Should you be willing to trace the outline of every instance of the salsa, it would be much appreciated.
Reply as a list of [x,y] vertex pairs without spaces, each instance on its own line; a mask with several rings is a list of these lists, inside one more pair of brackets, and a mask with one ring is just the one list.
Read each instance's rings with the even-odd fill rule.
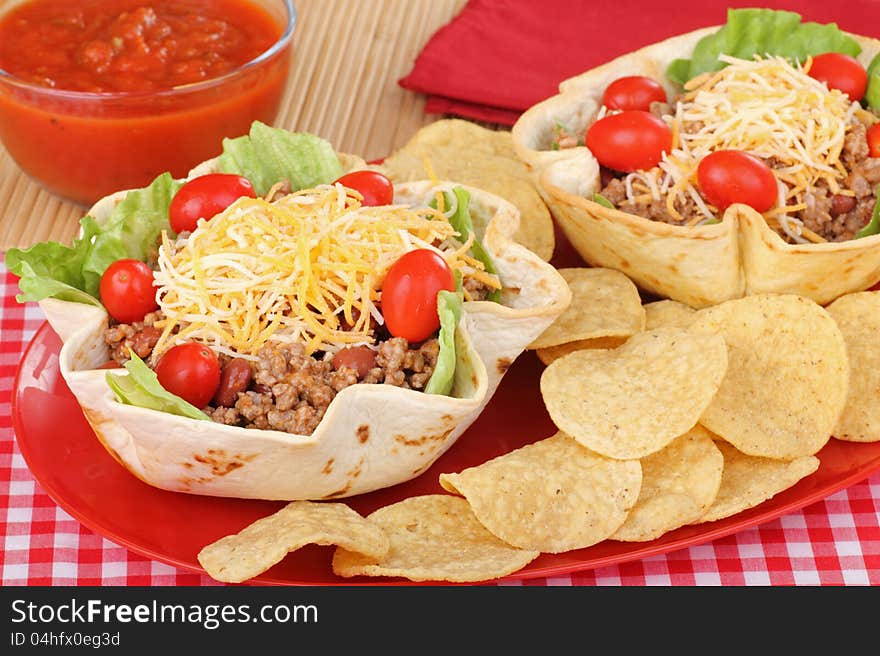
[[90,0],[84,3],[65,0],[31,0],[9,11],[0,21],[0,67],[21,80],[51,88],[92,92],[153,91],[218,77],[251,60],[271,47],[281,34],[281,26],[264,10],[245,0],[178,0],[151,4],[146,0]]
[[[54,193],[86,206],[118,190],[144,187],[165,171],[182,178],[197,164],[218,155],[222,140],[246,134],[254,120],[269,124],[275,120],[288,78],[291,51],[285,2],[254,3],[249,0],[178,0],[169,3],[146,0],[90,0],[75,3],[64,0],[29,0],[0,15],[0,140],[24,172]],[[240,66],[271,50],[256,64]]]

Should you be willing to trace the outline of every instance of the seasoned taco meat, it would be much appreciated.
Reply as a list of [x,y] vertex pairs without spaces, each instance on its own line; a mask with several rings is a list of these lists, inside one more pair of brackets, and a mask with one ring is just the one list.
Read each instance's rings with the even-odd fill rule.
[[[376,347],[367,349],[373,354],[372,365],[363,371],[343,358],[336,358],[320,352],[308,356],[302,344],[296,343],[283,346],[271,342],[262,347],[255,361],[239,358],[222,357],[221,385],[211,405],[203,409],[215,422],[249,428],[270,429],[306,435],[314,431],[336,394],[344,388],[358,383],[387,384],[408,389],[423,390],[433,373],[439,353],[439,342],[435,337],[418,344],[411,344],[398,336],[379,341]],[[154,312],[135,324],[115,324],[105,329],[104,338],[110,348],[112,359],[121,365],[127,361],[129,347],[143,360],[150,360],[160,331],[153,325],[162,318],[162,312]]]
[[233,407],[209,407],[204,410],[217,422],[249,428],[270,429],[307,435],[314,431],[336,394],[344,388],[359,383],[389,384],[412,389],[423,389],[434,370],[440,346],[435,338],[418,345],[410,345],[403,338],[393,338],[380,343],[376,352],[375,365],[363,378],[355,368],[344,366],[335,369],[331,361],[307,355],[300,343],[281,347],[269,343],[259,353],[259,359],[253,366],[253,386],[239,394]]
[[129,359],[129,350],[133,350],[138,357],[145,359],[150,356],[161,335],[161,331],[153,325],[162,318],[162,313],[158,311],[146,314],[143,320],[129,324],[123,323],[114,323],[104,331],[104,341],[109,346],[111,359],[121,365]]

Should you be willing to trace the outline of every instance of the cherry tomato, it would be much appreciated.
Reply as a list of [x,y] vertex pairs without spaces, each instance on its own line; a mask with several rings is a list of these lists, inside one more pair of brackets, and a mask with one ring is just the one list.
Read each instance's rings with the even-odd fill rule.
[[666,92],[660,84],[651,78],[643,76],[625,76],[615,80],[606,88],[602,98],[602,104],[610,110],[638,110],[649,111],[651,103],[656,102],[665,103],[667,99]]
[[720,150],[709,154],[700,161],[697,172],[698,182],[703,196],[713,205],[722,210],[735,203],[743,203],[761,213],[770,209],[778,198],[778,187],[776,179],[771,170],[762,160],[746,152],[737,150]]
[[865,93],[868,80],[866,70],[854,57],[841,53],[829,52],[814,56],[808,74],[819,81],[825,82],[829,89],[837,89],[847,94],[852,101],[860,101]]
[[437,309],[437,294],[444,289],[453,291],[455,287],[452,271],[443,258],[434,251],[427,249],[417,249],[404,254],[392,266],[388,272],[382,287],[381,306],[387,329],[392,336],[405,338],[410,342],[420,342],[430,337],[441,326]]
[[880,123],[876,123],[867,130],[867,139],[870,157],[880,157]]
[[153,272],[146,263],[132,259],[121,259],[112,263],[103,273],[99,283],[99,292],[102,303],[110,316],[120,323],[131,323],[142,320],[146,314],[157,309],[156,290],[153,284]]
[[335,181],[350,189],[357,191],[363,196],[362,206],[380,206],[392,204],[394,195],[393,184],[388,177],[377,171],[369,170],[357,170],[342,176]]
[[649,169],[658,164],[664,153],[671,151],[672,139],[671,130],[661,119],[646,111],[640,110],[626,110],[619,113],[607,115],[591,125],[586,134],[586,145],[601,165],[616,171],[628,172]]
[[248,179],[235,174],[213,173],[194,178],[185,183],[176,193],[169,206],[169,226],[177,233],[195,230],[199,217],[208,220],[225,209],[242,196],[254,198],[256,193],[252,184]]
[[194,342],[186,342],[174,346],[167,350],[160,358],[154,369],[160,384],[168,391],[182,398],[199,409],[208,405],[216,393],[220,380],[220,370],[219,361],[213,350],[207,346]]

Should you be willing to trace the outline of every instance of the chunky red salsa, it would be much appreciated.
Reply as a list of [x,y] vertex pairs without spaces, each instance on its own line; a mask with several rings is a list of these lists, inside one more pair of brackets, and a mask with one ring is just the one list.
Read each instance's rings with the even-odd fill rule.
[[0,20],[0,68],[22,80],[43,86],[76,91],[115,92],[158,90],[218,77],[266,51],[280,38],[281,26],[261,8],[245,0],[176,0],[172,2],[151,2],[147,0],[88,0],[84,2],[65,0],[30,0],[7,12]]
[[[292,49],[289,33],[282,38],[293,17],[287,15],[286,3],[245,0],[27,0],[0,14],[0,140],[19,166],[33,178],[60,196],[87,205],[114,191],[145,186],[166,170],[176,177],[184,177],[194,165],[219,154],[223,138],[246,134],[254,119],[269,124],[275,120],[287,82]],[[269,54],[250,67],[239,66],[270,50]]]

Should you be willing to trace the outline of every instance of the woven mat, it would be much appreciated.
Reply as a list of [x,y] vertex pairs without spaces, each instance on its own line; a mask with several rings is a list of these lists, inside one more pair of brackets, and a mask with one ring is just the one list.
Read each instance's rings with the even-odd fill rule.
[[[369,160],[383,157],[404,143],[417,129],[439,117],[424,114],[425,97],[401,89],[396,82],[409,71],[416,56],[431,35],[460,11],[466,0],[297,0],[298,17],[296,26],[291,81],[275,125],[293,130],[313,132],[329,140],[338,150],[358,154]],[[0,147],[0,252],[12,247],[26,247],[40,241],[51,240],[69,243],[75,235],[84,208],[56,198],[23,174],[6,151]]]

